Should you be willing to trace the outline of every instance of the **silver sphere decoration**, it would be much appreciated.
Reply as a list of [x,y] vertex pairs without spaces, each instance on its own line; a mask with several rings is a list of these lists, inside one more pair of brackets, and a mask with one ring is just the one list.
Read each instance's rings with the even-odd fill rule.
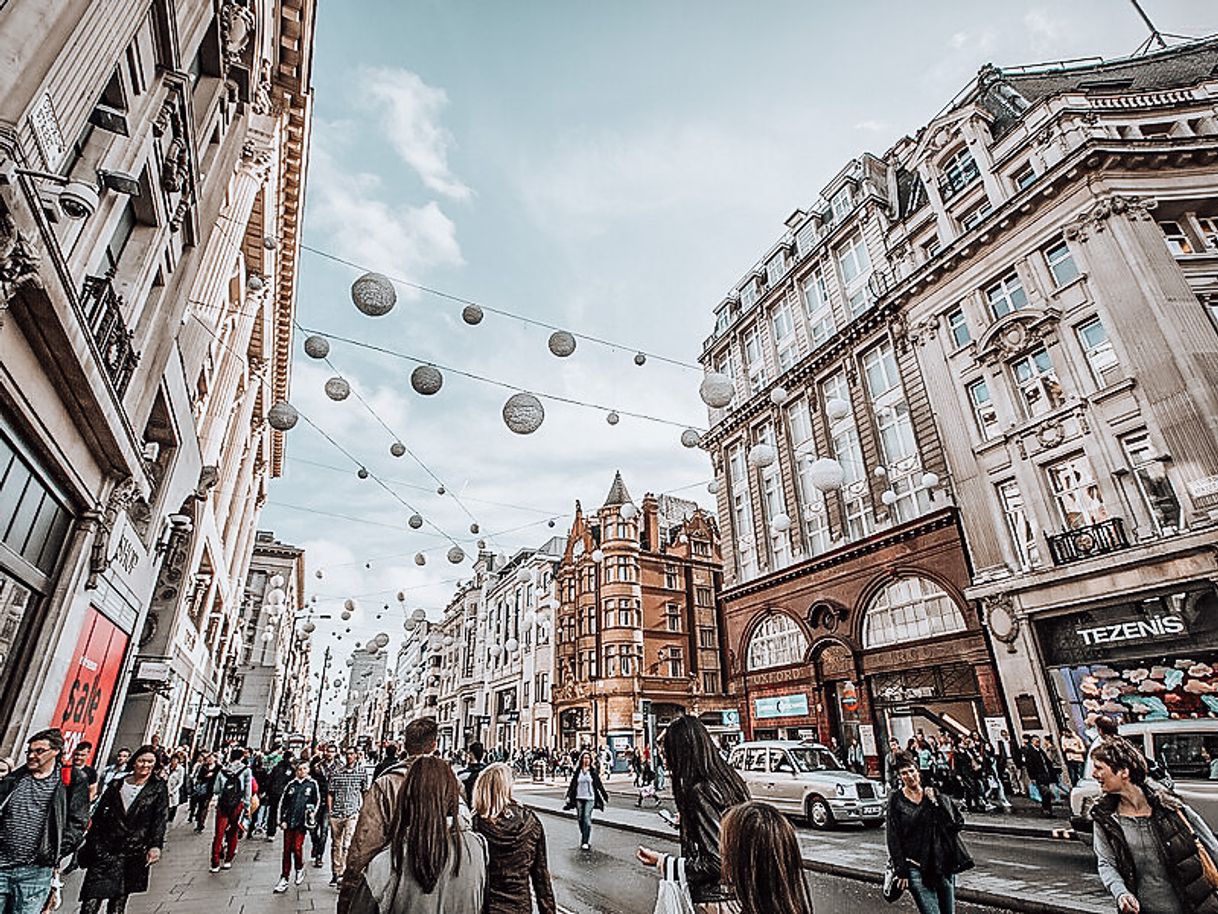
[[278,238],[272,235],[268,235],[263,238],[263,247],[268,250],[273,250],[278,246],[279,242]]
[[325,386],[325,393],[331,400],[338,401],[343,401],[350,395],[350,384],[343,378],[335,376],[326,381]]
[[521,623],[525,629],[531,628],[537,620],[536,613],[532,610],[526,610],[522,617]]
[[873,470],[873,474],[877,477],[884,478],[887,474],[887,470],[885,466],[881,465],[877,465]]
[[502,647],[496,643],[492,643],[488,649],[489,654],[494,658],[498,658],[502,653]]
[[688,428],[681,433],[680,442],[685,448],[694,448],[698,446],[701,440],[701,435],[696,429]]
[[620,516],[627,521],[635,519],[638,515],[638,509],[632,502],[625,502],[620,509]]
[[898,499],[897,493],[891,489],[885,489],[881,494],[881,502],[886,506],[892,506]]
[[707,489],[708,493],[713,495],[718,493],[720,486],[718,480],[711,480],[707,485]]
[[924,488],[934,488],[940,483],[940,477],[936,473],[929,471],[923,474],[921,478],[921,483]]
[[287,401],[278,401],[268,410],[266,418],[269,425],[277,431],[286,431],[291,429],[297,424],[299,417],[298,411]]
[[314,334],[307,337],[304,342],[304,350],[307,356],[311,358],[320,360],[326,358],[330,351],[331,347],[328,339],[323,336]]
[[252,292],[257,292],[261,290],[265,287],[265,283],[261,275],[257,273],[251,273],[247,279],[247,289]]
[[845,476],[844,469],[838,461],[832,458],[822,457],[813,462],[809,470],[810,478],[814,487],[823,493],[840,489],[844,481]]
[[480,528],[478,523],[475,522],[470,524],[469,529],[470,534],[476,535],[480,532]]
[[458,545],[453,545],[447,553],[447,558],[450,563],[455,564],[460,564],[465,558],[464,550]]
[[509,638],[505,643],[504,647],[508,653],[515,653],[520,649],[519,641],[515,638]]
[[785,403],[789,395],[785,387],[777,386],[771,390],[769,397],[770,401],[775,405],[781,405]]
[[642,366],[646,363],[647,359],[646,354],[642,352],[638,352],[634,357],[634,362],[636,366]]
[[344,602],[344,607],[346,610],[354,612],[359,608],[357,602],[352,598],[347,598]]
[[415,554],[414,560],[416,565],[420,566],[424,566],[426,563],[426,557],[424,553],[420,552]]
[[449,647],[454,644],[454,639],[452,635],[445,635],[443,639],[443,646]]
[[517,570],[515,578],[518,583],[532,583],[533,577],[531,570],[522,567]]
[[396,305],[396,290],[391,281],[381,273],[369,272],[358,278],[351,287],[351,298],[358,310],[369,316],[384,316]]
[[352,617],[352,611],[344,609],[340,614],[341,619],[344,621],[349,621]]
[[359,467],[357,471],[357,477],[362,480],[369,478],[369,471],[364,467]]
[[503,420],[510,430],[517,434],[530,434],[534,432],[542,425],[545,415],[541,401],[533,394],[521,392],[513,395],[505,402],[502,412]]
[[791,526],[791,518],[785,513],[780,512],[773,517],[770,524],[773,531],[781,533],[789,530]]
[[446,489],[443,485],[439,485],[436,490],[436,494],[439,496],[444,496],[446,493]]
[[417,513],[413,513],[408,520],[408,526],[413,529],[420,529],[424,523],[424,519]]
[[487,543],[485,539],[478,539],[476,542],[476,546],[480,552],[487,548]]
[[548,343],[548,347],[551,353],[557,357],[564,358],[573,354],[576,348],[576,338],[568,331],[560,330],[554,332],[549,338]]
[[322,569],[315,570],[315,577],[318,579],[323,579],[324,575]]
[[775,449],[770,445],[764,443],[760,443],[755,445],[749,450],[747,458],[749,465],[755,468],[762,468],[767,467],[773,464],[777,457]]
[[734,394],[734,385],[731,378],[724,374],[717,372],[710,372],[704,378],[699,387],[699,394],[705,404],[713,408],[723,408],[729,404]]
[[462,318],[465,323],[472,326],[479,324],[483,319],[484,315],[483,310],[479,305],[466,305],[462,311]]
[[402,457],[406,452],[406,447],[401,441],[395,441],[390,446],[389,450],[392,456],[398,458]]
[[549,519],[547,522],[547,526],[550,528],[554,528],[556,525],[556,521],[553,519]]
[[847,401],[837,397],[831,397],[826,400],[825,407],[828,418],[832,421],[837,421],[845,418],[850,412],[850,405]]
[[410,377],[410,383],[415,392],[425,396],[435,395],[441,388],[443,383],[443,374],[433,366],[427,365],[422,365],[415,368]]
[[614,426],[620,422],[620,415],[615,411],[611,411],[606,415],[606,420],[609,425]]
[[308,621],[302,627],[304,632],[309,634],[313,633],[316,629],[316,625],[313,621]]
[[604,552],[599,548],[592,551],[591,557],[595,562],[599,562],[603,561],[604,557]]
[[411,618],[417,623],[425,622],[426,616],[425,609],[417,608],[411,613]]
[[387,633],[382,632],[377,634],[374,640],[378,647],[383,647],[387,645],[390,639]]
[[406,595],[405,591],[399,590],[396,595],[396,600],[400,603],[404,603],[406,600]]

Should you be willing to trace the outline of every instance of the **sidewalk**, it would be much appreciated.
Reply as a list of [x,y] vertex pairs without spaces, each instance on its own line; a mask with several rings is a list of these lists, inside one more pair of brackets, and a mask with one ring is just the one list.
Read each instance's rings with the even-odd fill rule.
[[[209,816],[205,831],[198,835],[182,818],[180,809],[178,823],[169,828],[161,861],[152,868],[149,892],[131,896],[126,914],[299,914],[303,912],[333,911],[337,900],[337,890],[328,886],[330,875],[328,863],[324,868],[312,868],[306,841],[306,880],[300,886],[292,885],[280,896],[271,892],[280,875],[282,841],[278,834],[272,843],[260,837],[241,841],[232,869],[212,874],[208,871],[213,818]],[[61,914],[79,909],[79,891],[83,873],[75,872],[65,880]]]

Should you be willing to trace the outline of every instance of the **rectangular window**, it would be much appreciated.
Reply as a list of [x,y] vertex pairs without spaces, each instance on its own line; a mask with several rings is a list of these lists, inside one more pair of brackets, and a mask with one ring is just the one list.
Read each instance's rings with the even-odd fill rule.
[[966,317],[962,308],[956,308],[946,315],[946,322],[950,336],[955,348],[960,348],[969,342],[971,338]]
[[1101,492],[1089,462],[1084,455],[1079,454],[1045,467],[1061,521],[1065,529],[1075,529],[1107,520],[1109,515],[1103,503]]
[[857,317],[869,308],[872,303],[870,291],[865,284],[848,295],[848,307],[852,317]]
[[669,602],[664,606],[666,630],[672,632],[682,632],[682,618],[680,608],[678,604]]
[[1045,414],[1061,405],[1064,399],[1062,389],[1049,354],[1043,345],[1009,364],[1021,396],[1021,404],[1025,415],[1029,418]]
[[874,401],[900,385],[900,377],[898,373],[893,350],[889,342],[874,347],[864,354],[863,359],[864,374],[869,394]]
[[796,245],[800,256],[805,255],[815,247],[818,230],[818,223],[812,219],[808,219],[796,234]]
[[[770,539],[774,568],[786,567],[792,559],[789,532],[776,530],[773,525],[777,515],[786,513],[784,504],[779,466],[777,461],[761,470],[761,492],[763,508]],[[758,443],[765,443],[774,448],[776,444],[773,426],[768,422],[758,429],[757,437]]]
[[1079,276],[1079,272],[1074,261],[1069,247],[1063,239],[1045,249],[1043,253],[1046,262],[1053,276],[1056,286],[1061,287]]
[[705,649],[713,649],[716,647],[715,628],[708,626],[700,626],[698,631],[699,637],[699,647]]
[[982,222],[992,211],[992,207],[987,199],[960,217],[960,222],[963,230],[968,231],[974,228]]
[[711,607],[713,604],[712,590],[708,587],[700,586],[695,588],[695,605],[699,607]]
[[838,221],[844,218],[850,212],[853,207],[853,201],[850,187],[847,185],[832,196],[831,203],[831,207],[834,221]]
[[740,295],[742,310],[747,310],[753,306],[756,302],[758,297],[758,292],[755,280],[750,279],[740,290]]
[[787,406],[788,427],[792,445],[797,454],[802,453],[812,446],[812,425],[807,400],[801,396]]
[[941,251],[941,242],[937,236],[922,246],[923,256],[923,260],[926,261],[933,259]]
[[1012,480],[997,485],[997,492],[1003,510],[1007,528],[1022,569],[1027,570],[1040,565],[1041,561],[1035,528],[1031,518],[1027,511],[1017,484]]
[[1017,273],[1013,270],[985,289],[984,293],[994,318],[999,319],[1014,311],[1024,308],[1027,304],[1027,298]]
[[1012,175],[1012,182],[1017,192],[1025,190],[1035,182],[1038,176],[1033,166],[1030,163],[1023,166]]
[[684,667],[683,652],[681,648],[673,646],[669,646],[667,650],[669,673],[670,678],[679,678],[684,676]]
[[[874,520],[869,502],[868,481],[852,408],[841,418],[830,422],[829,430],[832,455],[842,466],[844,473],[844,481],[840,492],[846,517],[846,533],[849,539],[856,540],[871,534],[874,526]],[[822,382],[822,393],[825,403],[837,399],[848,404],[852,403],[850,390],[844,372],[839,372]]]
[[761,335],[759,326],[755,325],[746,331],[743,336],[746,370],[750,392],[755,392],[766,385],[767,381]]
[[1218,250],[1218,218],[1206,216],[1197,216],[1197,222],[1206,250],[1211,251]]
[[665,565],[664,570],[665,588],[671,590],[675,590],[679,588],[678,577],[678,571],[676,565]]
[[1159,226],[1163,233],[1167,245],[1173,254],[1190,254],[1194,253],[1191,241],[1179,223],[1175,221],[1159,221]]
[[826,341],[835,333],[836,329],[833,313],[822,272],[818,269],[809,275],[802,284],[809,331],[813,347],[818,346]]
[[979,177],[979,169],[970,151],[966,148],[962,148],[943,162],[942,169],[945,188],[948,192],[946,196],[950,197],[962,190]]
[[709,694],[719,693],[719,674],[716,672],[703,672],[702,676],[703,692]]
[[1076,331],[1095,382],[1100,389],[1120,380],[1121,375],[1119,363],[1105,328],[1099,317],[1095,317],[1079,326]]
[[786,371],[794,365],[798,355],[792,317],[789,303],[784,298],[775,308],[772,317],[772,326],[780,371]]
[[844,244],[837,252],[837,257],[844,283],[849,287],[861,279],[870,269],[870,263],[865,243],[861,235],[855,235]]
[[134,206],[129,196],[121,211],[115,229],[104,251],[106,270],[117,272],[122,255],[130,239],[136,224],[136,216]]
[[777,285],[786,271],[786,259],[785,252],[780,251],[766,264],[766,271],[768,284],[772,287]]
[[736,541],[735,551],[739,565],[739,572],[742,580],[747,580],[755,576],[757,568],[755,552],[753,548],[753,529],[749,485],[744,448],[738,445],[728,451],[728,463],[730,475],[733,531]]
[[1141,496],[1159,533],[1174,533],[1180,528],[1182,521],[1181,506],[1167,473],[1165,463],[1159,459],[1151,445],[1148,433],[1141,432],[1123,437],[1121,442],[1128,464],[1136,481]]
[[997,437],[1001,432],[997,411],[993,404],[986,379],[981,379],[968,384],[966,388],[976,424],[983,439],[987,440]]

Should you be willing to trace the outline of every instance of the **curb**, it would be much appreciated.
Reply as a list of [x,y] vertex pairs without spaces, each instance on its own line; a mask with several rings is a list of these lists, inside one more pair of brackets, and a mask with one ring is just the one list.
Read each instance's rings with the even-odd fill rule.
[[[983,890],[958,885],[955,890],[957,901],[1023,914],[1094,914],[1094,909],[1060,904],[1031,898],[1006,896]],[[803,866],[805,870],[877,885],[882,885],[883,873],[840,864],[803,858]],[[676,829],[666,831],[612,821],[593,815],[593,824],[628,832],[671,841],[677,839]],[[576,820],[577,816],[575,812],[556,809],[518,800],[524,806],[536,812]]]

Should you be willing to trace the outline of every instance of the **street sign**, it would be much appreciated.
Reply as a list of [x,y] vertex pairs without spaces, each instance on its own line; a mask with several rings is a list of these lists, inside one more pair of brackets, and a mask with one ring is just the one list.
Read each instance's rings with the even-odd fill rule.
[[740,712],[737,710],[725,710],[721,712],[721,725],[728,727],[739,727],[740,723]]
[[802,693],[755,699],[755,715],[758,719],[793,716],[803,716],[808,714],[808,702],[807,695]]

